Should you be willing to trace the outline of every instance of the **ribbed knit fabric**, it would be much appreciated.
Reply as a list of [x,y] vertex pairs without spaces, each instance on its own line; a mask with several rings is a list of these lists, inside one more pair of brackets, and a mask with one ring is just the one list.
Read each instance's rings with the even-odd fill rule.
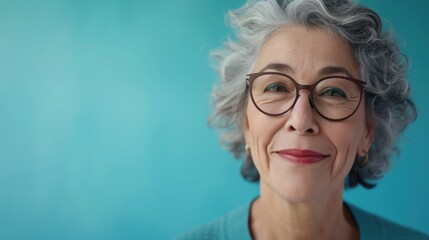
[[[248,224],[251,202],[235,210],[230,212],[219,218],[211,222],[189,232],[178,237],[178,240],[250,240],[251,238],[250,232],[248,228]],[[429,236],[420,232],[392,222],[383,218],[367,212],[355,206],[345,203],[345,204],[350,210],[358,226],[360,237],[361,240],[429,240]]]

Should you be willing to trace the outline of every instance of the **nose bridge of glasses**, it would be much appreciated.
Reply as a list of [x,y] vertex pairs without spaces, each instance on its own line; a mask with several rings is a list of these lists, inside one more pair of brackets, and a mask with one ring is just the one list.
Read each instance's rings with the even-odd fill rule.
[[295,82],[296,88],[296,92],[297,90],[298,95],[300,95],[301,90],[307,90],[309,95],[311,95],[314,88],[317,83],[316,84],[306,85],[302,85],[298,83]]
[[301,96],[302,89],[303,90],[307,90],[308,98],[311,101],[310,99],[312,99],[312,93],[315,86],[316,85],[303,85],[296,83],[296,86],[297,98]]
[[[312,93],[315,86],[316,85],[303,85],[296,83],[296,90],[297,94],[295,103],[293,104],[291,108],[295,107],[295,105],[298,100],[301,96],[302,89],[303,90],[307,90],[307,98],[309,102],[311,108],[314,109],[315,109],[315,104],[314,106],[313,100]],[[305,101],[305,97],[303,100]]]

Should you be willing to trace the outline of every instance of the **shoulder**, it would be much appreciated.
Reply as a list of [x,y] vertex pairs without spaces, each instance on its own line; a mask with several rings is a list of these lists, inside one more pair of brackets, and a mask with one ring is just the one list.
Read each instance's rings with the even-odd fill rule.
[[210,222],[179,236],[177,239],[180,240],[193,240],[202,239],[206,240],[217,239],[250,239],[250,235],[248,232],[248,224],[249,204],[246,204]]
[[397,240],[406,239],[425,240],[429,240],[429,236],[423,233],[413,229],[404,226],[393,222],[384,218],[371,213],[365,211],[355,206],[348,204],[347,206],[349,207],[354,217],[359,228],[360,234],[362,240],[371,239],[392,239]]

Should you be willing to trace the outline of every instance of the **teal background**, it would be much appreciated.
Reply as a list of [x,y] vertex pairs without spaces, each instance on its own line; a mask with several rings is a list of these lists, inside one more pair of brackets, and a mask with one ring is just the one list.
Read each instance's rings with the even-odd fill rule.
[[[208,62],[208,52],[222,43],[231,32],[224,24],[224,15],[227,10],[236,8],[243,4],[244,0],[114,1],[22,1],[0,0],[0,239],[167,239],[210,220],[248,201],[258,194],[258,186],[243,181],[239,174],[240,163],[219,146],[216,133],[207,127],[210,91],[217,75]],[[365,0],[394,26],[403,50],[410,57],[411,67],[409,73],[413,97],[419,108],[419,119],[407,130],[401,142],[402,154],[395,160],[391,170],[374,190],[355,189],[347,192],[345,198],[355,204],[405,225],[413,227],[429,234],[428,140],[429,132],[428,90],[429,34],[427,10],[429,6],[427,1],[415,1],[411,4],[398,0]]]

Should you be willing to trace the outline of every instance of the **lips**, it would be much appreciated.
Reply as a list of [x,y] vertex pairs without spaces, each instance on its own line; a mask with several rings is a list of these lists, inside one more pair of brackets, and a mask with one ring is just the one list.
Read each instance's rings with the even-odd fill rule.
[[289,161],[300,164],[311,164],[316,163],[323,160],[330,155],[320,153],[315,151],[304,149],[285,149],[287,150],[275,151],[275,153],[276,153],[282,158]]

